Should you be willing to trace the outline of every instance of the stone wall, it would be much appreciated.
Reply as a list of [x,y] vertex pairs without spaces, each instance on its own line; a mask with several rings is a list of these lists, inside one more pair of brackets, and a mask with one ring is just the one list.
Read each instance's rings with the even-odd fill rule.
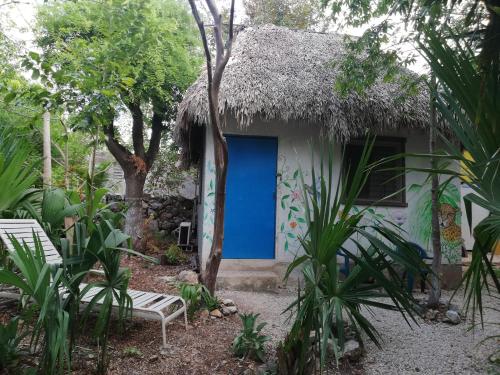
[[[145,196],[142,201],[144,220],[149,219],[149,228],[154,232],[162,232],[166,235],[170,235],[172,231],[178,227],[181,222],[185,221],[192,222],[193,206],[193,200],[188,199],[178,196],[161,196],[157,197]],[[123,197],[119,195],[108,195],[106,198],[107,203],[124,203]]]

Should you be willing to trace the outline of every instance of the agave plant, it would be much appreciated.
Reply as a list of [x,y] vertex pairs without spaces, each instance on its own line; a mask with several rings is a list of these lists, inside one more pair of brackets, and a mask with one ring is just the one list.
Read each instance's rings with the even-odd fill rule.
[[[462,163],[464,173],[449,169],[440,171],[459,178],[472,189],[472,193],[463,197],[466,209],[466,216],[471,226],[471,205],[475,204],[489,211],[489,216],[477,225],[474,230],[475,243],[472,252],[472,263],[462,278],[465,284],[466,310],[472,309],[474,319],[476,309],[480,311],[481,321],[483,308],[482,297],[483,288],[491,292],[490,286],[496,293],[500,293],[500,279],[494,271],[490,252],[500,237],[500,110],[500,75],[497,53],[497,62],[486,68],[480,65],[474,51],[463,46],[458,37],[454,38],[452,30],[447,30],[449,35],[446,39],[430,31],[426,32],[425,39],[421,46],[423,53],[440,84],[438,88],[432,87],[439,112],[453,134],[460,143],[461,147],[449,141],[445,134],[441,137],[447,146],[447,153],[444,157]],[[466,149],[470,156],[466,157],[461,150]],[[449,44],[454,39],[455,43]]]
[[63,302],[58,290],[63,284],[63,274],[62,270],[46,263],[42,245],[38,237],[34,233],[34,250],[25,244],[20,244],[13,236],[9,237],[14,249],[9,256],[19,272],[0,267],[0,283],[16,286],[22,293],[24,302],[34,303],[38,311],[38,317],[35,323],[30,344],[33,348],[37,346],[41,338],[43,338],[43,347],[40,369],[42,373],[51,374],[63,373],[70,368],[70,359],[67,335],[69,324],[69,317],[63,306]]
[[[279,373],[299,374],[310,373],[310,367],[315,365],[314,357],[319,356],[321,370],[325,365],[328,347],[332,349],[336,360],[342,355],[347,333],[347,324],[358,337],[362,332],[380,347],[380,334],[364,313],[372,308],[399,311],[405,319],[414,319],[414,301],[410,293],[405,290],[396,268],[396,264],[405,266],[411,272],[418,274],[424,266],[414,249],[407,245],[402,233],[384,226],[381,221],[365,220],[370,207],[356,208],[355,203],[366,181],[370,169],[368,162],[374,139],[368,139],[356,170],[342,173],[338,184],[334,181],[333,152],[329,147],[327,160],[321,155],[319,179],[316,183],[316,168],[312,166],[312,186],[307,186],[301,173],[305,216],[308,232],[300,240],[304,252],[289,265],[286,275],[287,279],[294,270],[300,269],[304,279],[304,288],[287,310],[295,313],[295,319],[285,343],[284,352],[296,358],[279,359],[288,366]],[[337,255],[340,250],[356,265],[345,279],[339,270]],[[356,251],[349,250],[349,240],[354,246]],[[352,172],[352,179],[346,175]]]

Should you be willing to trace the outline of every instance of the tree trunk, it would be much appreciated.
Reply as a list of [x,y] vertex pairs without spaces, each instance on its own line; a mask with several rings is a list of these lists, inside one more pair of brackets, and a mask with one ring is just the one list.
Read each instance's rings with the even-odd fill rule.
[[[429,307],[437,307],[439,303],[441,295],[441,276],[442,260],[440,235],[439,212],[439,182],[437,173],[433,173],[431,179],[431,203],[432,217],[431,221],[432,233],[433,260],[432,265],[431,286],[427,303]],[[436,129],[437,125],[436,114],[436,110],[433,97],[431,97],[431,106],[430,110],[431,118],[429,150],[430,154],[435,153],[436,143]],[[437,169],[437,160],[433,157],[431,160],[431,169]],[[436,87],[435,77],[433,75],[432,80],[432,88]]]
[[126,187],[125,196],[125,200],[128,206],[126,214],[124,232],[131,237],[134,250],[141,251],[145,251],[144,236],[144,224],[142,202],[143,192],[146,178],[146,174],[141,173],[134,170],[125,174],[125,183]]
[[43,186],[47,187],[51,186],[52,182],[52,165],[51,146],[50,123],[50,112],[45,111],[43,115],[43,160],[44,158],[43,167]]
[[215,46],[215,67],[212,66],[212,58],[208,43],[204,24],[200,17],[194,0],[189,0],[193,15],[198,26],[202,40],[206,59],[208,84],[207,90],[209,106],[210,126],[213,136],[216,177],[215,196],[215,212],[214,231],[211,249],[202,277],[202,282],[209,290],[213,294],[215,290],[216,279],[222,256],[222,250],[224,234],[224,222],[225,200],[228,152],[227,144],[220,128],[219,99],[220,84],[225,67],[231,55],[233,36],[234,6],[235,0],[231,0],[228,36],[226,43],[223,42],[222,16],[213,0],[204,0],[213,18],[213,31]]
[[126,188],[125,195],[125,200],[129,206],[126,214],[124,231],[131,237],[134,248],[134,250],[141,251],[145,250],[143,210],[142,209],[142,202],[144,187],[147,175],[150,170],[159,151],[161,136],[164,129],[162,125],[165,115],[154,112],[152,118],[151,134],[147,151],[144,149],[144,121],[142,111],[138,103],[129,103],[128,107],[132,114],[133,119],[132,134],[134,153],[132,153],[115,138],[115,132],[112,120],[104,130],[106,137],[106,144],[108,149],[118,162],[124,172]]
[[215,194],[215,216],[213,238],[211,249],[202,278],[203,283],[209,290],[213,294],[215,290],[216,280],[220,263],[221,263],[224,234],[224,225],[226,188],[227,168],[228,156],[227,143],[220,130],[219,125],[219,117],[216,115],[211,117],[211,123],[216,124],[211,126],[214,139],[214,150],[216,177]]

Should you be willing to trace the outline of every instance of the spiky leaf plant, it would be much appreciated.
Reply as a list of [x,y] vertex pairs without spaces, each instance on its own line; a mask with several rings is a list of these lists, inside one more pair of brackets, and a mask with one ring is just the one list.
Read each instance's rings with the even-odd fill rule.
[[[316,363],[311,357],[319,356],[321,371],[325,366],[328,346],[332,348],[336,359],[340,358],[346,339],[347,322],[358,336],[362,333],[369,337],[377,346],[381,345],[380,335],[366,314],[371,308],[399,311],[405,319],[414,319],[414,299],[402,286],[403,282],[395,268],[396,264],[404,266],[411,272],[418,274],[424,266],[416,251],[407,244],[402,234],[395,229],[386,227],[381,219],[374,222],[366,219],[368,207],[355,209],[355,203],[367,179],[370,169],[368,161],[375,139],[368,138],[358,165],[354,170],[340,172],[340,181],[334,181],[333,147],[321,152],[319,175],[312,162],[312,186],[307,186],[301,173],[305,217],[308,229],[306,235],[300,239],[303,251],[289,266],[286,275],[287,279],[294,270],[301,270],[305,286],[296,299],[286,310],[295,313],[295,319],[283,349],[297,358],[285,360],[297,374],[307,373],[312,370],[305,368]],[[341,275],[337,258],[339,250],[347,255],[355,266],[345,279]],[[349,248],[349,242],[355,246]]]
[[[441,136],[447,147],[447,153],[442,157],[462,163],[462,172],[450,169],[439,171],[459,178],[471,188],[472,192],[463,197],[466,209],[466,217],[471,227],[472,203],[489,211],[489,216],[476,225],[474,232],[475,243],[472,252],[472,261],[463,278],[465,284],[466,310],[472,309],[472,318],[479,310],[482,323],[483,317],[483,307],[482,294],[484,290],[500,295],[500,278],[494,271],[491,251],[500,237],[500,69],[498,49],[487,53],[492,60],[491,64],[486,64],[476,55],[474,50],[464,47],[460,41],[461,35],[455,35],[451,29],[445,29],[446,35],[436,35],[433,30],[427,30],[421,46],[424,55],[439,83],[438,87],[430,87],[434,92],[437,108],[454,136],[459,141],[460,146],[450,141],[446,133]],[[468,151],[469,155],[464,155],[462,148]]]
[[241,358],[250,358],[264,363],[265,358],[265,343],[270,340],[270,338],[261,334],[261,330],[265,327],[266,323],[262,322],[256,326],[257,319],[260,314],[248,313],[250,314],[240,314],[240,316],[243,326],[242,330],[234,340],[232,346],[233,351],[235,355]]

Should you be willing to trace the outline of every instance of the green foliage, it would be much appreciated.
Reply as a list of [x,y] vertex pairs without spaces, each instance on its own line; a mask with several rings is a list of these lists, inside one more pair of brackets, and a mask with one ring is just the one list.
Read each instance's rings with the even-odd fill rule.
[[182,283],[179,287],[181,297],[186,301],[187,305],[187,311],[188,317],[191,321],[193,318],[195,313],[203,306],[204,306],[210,311],[217,309],[221,306],[221,302],[216,296],[211,294],[209,290],[202,284],[194,284]]
[[152,0],[137,2],[118,1],[112,2],[87,0],[76,2],[58,1],[47,3],[39,7],[37,15],[37,42],[43,54],[33,53],[25,63],[26,67],[41,73],[41,77],[49,86],[56,85],[59,97],[71,111],[80,112],[83,122],[78,123],[78,127],[91,128],[97,124],[107,125],[127,104],[138,103],[151,106],[152,112],[144,115],[151,121],[152,113],[160,115],[162,119],[170,121],[175,113],[175,103],[180,100],[180,95],[196,77],[200,61],[196,51],[198,43],[192,19],[185,5],[175,0]]
[[201,284],[191,284],[183,283],[179,286],[180,292],[180,296],[186,301],[187,305],[187,314],[189,319],[192,320],[196,311],[200,310],[202,300],[201,291],[202,293],[202,288]]
[[61,374],[70,367],[70,352],[67,337],[69,326],[69,315],[64,309],[62,300],[59,294],[59,287],[64,286],[62,269],[58,269],[46,263],[43,249],[38,236],[34,236],[35,248],[33,252],[26,244],[22,245],[14,238],[10,238],[15,250],[9,254],[18,271],[18,273],[4,268],[0,268],[0,283],[15,286],[21,290],[25,302],[29,301],[34,304],[38,311],[38,316],[35,322],[32,334],[31,344],[34,349],[43,338],[43,349],[40,367],[42,373]]
[[[414,300],[406,290],[394,266],[403,265],[416,274],[420,272],[421,267],[425,267],[414,249],[407,245],[401,234],[384,226],[384,221],[363,220],[370,207],[354,210],[356,200],[362,190],[372,166],[367,165],[373,144],[373,139],[368,138],[357,168],[344,173],[340,171],[340,183],[334,182],[333,147],[328,146],[328,159],[321,155],[319,176],[312,162],[312,186],[306,185],[301,174],[303,189],[305,217],[308,229],[306,236],[300,239],[304,254],[297,257],[287,268],[286,279],[295,270],[300,269],[304,278],[304,288],[287,310],[297,313],[285,345],[285,351],[289,353],[299,373],[303,373],[310,362],[313,367],[316,360],[310,361],[311,353],[319,353],[321,368],[324,368],[329,340],[333,343],[334,356],[338,359],[343,350],[346,336],[346,319],[350,322],[350,329],[357,333],[364,332],[377,346],[381,345],[379,333],[361,309],[374,307],[401,312],[404,318],[413,317],[414,309]],[[345,279],[341,276],[337,259],[340,250],[356,265]],[[349,251],[348,242],[355,246],[356,251]],[[389,297],[392,303],[380,301],[382,297]]]
[[[84,324],[99,301],[99,310],[93,334],[97,339],[101,349],[97,365],[97,372],[105,374],[108,363],[108,346],[109,328],[113,306],[113,300],[117,301],[118,319],[122,323],[127,316],[131,314],[132,300],[127,293],[130,271],[120,267],[122,253],[141,255],[130,249],[129,237],[117,228],[124,214],[111,212],[101,201],[106,192],[104,188],[94,191],[88,184],[88,197],[80,212],[80,220],[74,224],[74,244],[70,243],[67,239],[61,240],[62,249],[66,279],[71,280],[66,285],[72,293],[72,297],[68,298],[66,306],[71,313],[72,322],[77,325],[78,313],[78,305],[81,298],[93,288],[99,288],[99,292],[94,295],[83,312]],[[95,264],[100,264],[104,272],[104,279],[90,283],[80,291],[80,284],[84,277]]]
[[6,324],[0,324],[0,371],[7,370],[11,370],[17,366],[19,358],[23,353],[18,346],[27,333],[22,333],[19,324],[19,317],[15,317]]
[[188,259],[187,255],[184,252],[178,245],[174,244],[173,244],[168,247],[168,248],[165,253],[165,255],[167,259],[167,263],[171,265],[176,265],[186,263]]
[[[432,29],[434,33],[439,33],[451,27],[462,39],[463,43],[475,48],[481,45],[481,40],[485,40],[485,25],[495,12],[486,12],[484,7],[494,7],[492,0],[481,1],[477,0],[467,1],[433,1],[427,2],[392,0],[377,0],[373,1],[357,0],[321,0],[322,4],[335,22],[341,28],[363,28],[365,32],[358,38],[347,38],[347,53],[342,61],[336,62],[340,68],[335,88],[344,94],[354,91],[362,94],[379,79],[386,81],[399,81],[405,90],[405,95],[415,93],[421,78],[401,76],[402,68],[414,63],[420,52],[415,48],[422,37],[422,33],[427,27]],[[499,45],[496,38],[489,38],[489,43]]]
[[220,299],[216,296],[211,294],[209,290],[203,285],[202,284],[201,291],[201,296],[203,300],[205,307],[210,311],[220,308],[221,304]]
[[162,193],[166,190],[171,190],[180,186],[186,175],[194,176],[196,172],[194,168],[186,171],[179,168],[176,165],[179,160],[179,148],[168,138],[163,138],[159,153],[149,173],[145,187],[148,192],[153,192],[158,191]]
[[253,25],[272,24],[278,26],[282,26],[294,29],[310,30],[321,29],[326,29],[331,20],[330,17],[326,16],[319,1],[311,0],[300,1],[296,0],[244,0],[245,12],[248,18],[248,22]]
[[[446,40],[430,30],[425,33],[426,40],[421,45],[427,60],[440,84],[439,88],[431,87],[436,98],[436,106],[462,147],[469,152],[470,158],[464,156],[461,149],[449,140],[445,134],[441,137],[446,144],[448,153],[445,157],[460,162],[467,174],[463,180],[473,191],[464,198],[468,223],[472,226],[471,216],[473,203],[489,211],[489,216],[479,223],[474,230],[475,243],[473,248],[471,265],[464,275],[466,302],[466,309],[472,308],[474,318],[476,309],[481,313],[481,323],[483,307],[482,298],[483,287],[489,292],[491,287],[496,294],[500,294],[500,279],[495,272],[489,255],[500,235],[500,159],[499,155],[500,135],[500,96],[498,90],[500,86],[500,73],[498,63],[490,66],[481,65],[473,50],[462,47],[458,36],[454,38],[454,43],[451,47]],[[464,178],[455,170],[445,170],[441,173]]]
[[128,357],[142,357],[143,355],[143,353],[137,347],[133,346],[129,347],[127,347],[123,349],[123,356]]
[[270,338],[261,334],[261,331],[267,323],[263,322],[256,326],[256,321],[260,314],[248,313],[250,314],[239,314],[242,321],[243,328],[236,338],[234,340],[232,346],[233,353],[240,358],[250,358],[262,362],[265,360],[265,343],[270,340]]
[[14,132],[7,129],[0,130],[0,180],[2,184],[0,191],[0,217],[5,218],[15,217],[21,215],[26,208],[36,190],[31,189],[37,179],[36,168],[37,164],[29,160],[32,150],[28,143],[23,140],[18,138]]

